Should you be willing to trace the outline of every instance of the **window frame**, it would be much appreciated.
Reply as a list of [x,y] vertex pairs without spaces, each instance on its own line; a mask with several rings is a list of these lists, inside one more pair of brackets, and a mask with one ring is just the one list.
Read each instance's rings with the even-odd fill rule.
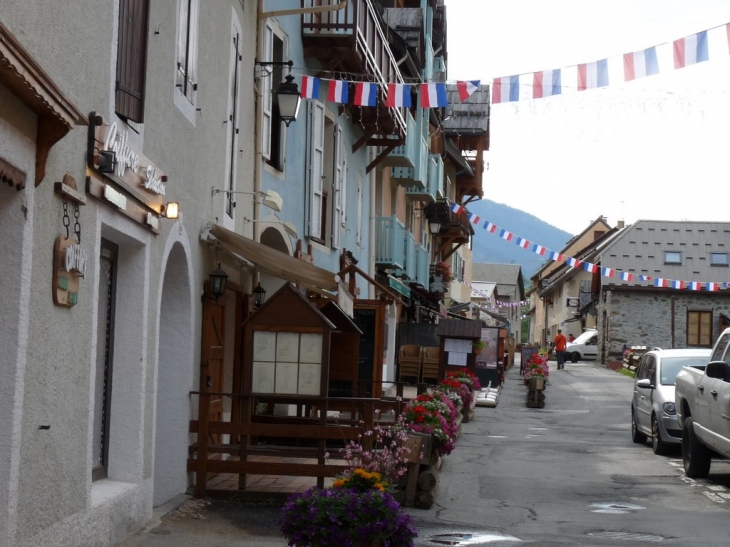
[[243,37],[242,29],[237,17],[231,19],[229,50],[229,62],[227,112],[227,116],[225,121],[226,141],[223,188],[227,191],[223,195],[223,210],[224,228],[234,229],[235,207],[235,195],[237,176],[237,152],[239,139],[240,113],[239,105],[241,93],[242,52],[241,46]]
[[[262,154],[266,165],[279,172],[285,172],[286,154],[286,142],[287,126],[283,124],[279,110],[276,94],[274,92],[284,79],[284,70],[287,70],[282,66],[258,66],[258,76],[260,81],[262,112],[261,132]],[[283,63],[288,61],[288,37],[279,27],[275,21],[268,19],[263,24],[262,62],[270,62]]]
[[175,89],[193,105],[196,103],[197,93],[197,77],[199,25],[199,0],[180,0],[178,15],[176,65]]
[[[686,314],[686,343],[687,347],[712,347],[713,319],[713,312],[710,310],[687,310]],[[695,315],[697,318],[697,332],[696,336],[691,335],[692,319]],[[709,317],[709,325],[707,329],[707,334],[702,328],[702,317]],[[707,342],[702,343],[703,337]]]
[[[683,259],[681,251],[668,251],[664,250],[664,264],[677,265],[682,265],[682,259]],[[670,255],[675,255],[679,258],[676,260],[670,260]]]
[[[730,266],[730,262],[728,260],[728,252],[710,252],[710,265],[716,267],[726,267]],[[714,259],[721,256],[724,257],[724,262],[718,262]]]

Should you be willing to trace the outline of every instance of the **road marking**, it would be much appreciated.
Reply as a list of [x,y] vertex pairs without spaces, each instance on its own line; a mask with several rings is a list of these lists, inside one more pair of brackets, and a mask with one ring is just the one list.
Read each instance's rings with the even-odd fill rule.
[[[693,487],[698,487],[700,486],[706,489],[701,493],[712,501],[719,504],[724,504],[726,500],[730,500],[730,494],[725,486],[719,485],[709,484],[707,479],[703,479],[697,480],[687,477],[684,472],[678,476],[679,480]],[[670,460],[668,463],[674,467],[678,467],[677,460]]]
[[664,540],[664,537],[645,534],[622,532],[615,532],[606,531],[602,532],[591,532],[586,535],[594,537],[610,539],[621,541],[635,541],[656,542],[660,542]]

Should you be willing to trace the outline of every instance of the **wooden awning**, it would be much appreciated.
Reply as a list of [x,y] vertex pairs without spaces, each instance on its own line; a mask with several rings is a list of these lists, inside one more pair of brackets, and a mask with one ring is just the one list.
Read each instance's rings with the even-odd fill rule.
[[87,119],[61,91],[50,77],[10,31],[0,21],[0,83],[9,89],[30,109],[38,115],[36,143],[36,152],[35,185],[38,186],[45,176],[47,156],[53,145],[64,136],[76,125],[88,125]]
[[335,273],[324,269],[267,246],[215,224],[211,228],[209,233],[226,245],[232,251],[254,264],[264,272],[288,281],[318,288],[335,294],[339,288],[335,278]]

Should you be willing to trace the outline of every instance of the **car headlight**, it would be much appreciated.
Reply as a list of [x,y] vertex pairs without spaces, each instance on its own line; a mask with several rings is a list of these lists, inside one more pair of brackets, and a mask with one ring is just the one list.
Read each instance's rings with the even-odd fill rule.
[[671,402],[668,402],[663,404],[663,409],[666,414],[672,415],[676,414],[676,408],[675,403]]

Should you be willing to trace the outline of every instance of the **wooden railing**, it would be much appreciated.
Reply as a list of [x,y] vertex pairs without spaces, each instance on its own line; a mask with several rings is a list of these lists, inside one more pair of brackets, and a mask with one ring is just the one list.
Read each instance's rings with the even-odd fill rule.
[[[391,422],[400,414],[404,403],[401,397],[389,399],[309,397],[191,392],[199,398],[199,420],[190,420],[189,433],[197,433],[197,441],[190,446],[187,471],[196,474],[195,497],[206,497],[207,479],[210,473],[239,474],[239,490],[246,490],[246,475],[253,474],[316,477],[318,486],[323,487],[325,477],[333,477],[348,467],[337,450],[352,440],[358,440],[368,449],[369,438],[365,433],[379,424]],[[239,399],[241,415],[228,422],[209,420],[211,398]],[[264,401],[268,404],[296,405],[296,413],[291,416],[276,416],[272,414],[255,414],[256,401]],[[248,456],[271,456],[303,459],[301,463],[266,461],[250,461]],[[330,408],[347,413],[347,417],[328,417]],[[230,454],[238,459],[210,459],[211,454]],[[261,446],[256,442],[259,437],[267,438],[267,444]],[[212,441],[228,435],[226,443]],[[398,392],[402,397],[403,387],[399,386]]]

